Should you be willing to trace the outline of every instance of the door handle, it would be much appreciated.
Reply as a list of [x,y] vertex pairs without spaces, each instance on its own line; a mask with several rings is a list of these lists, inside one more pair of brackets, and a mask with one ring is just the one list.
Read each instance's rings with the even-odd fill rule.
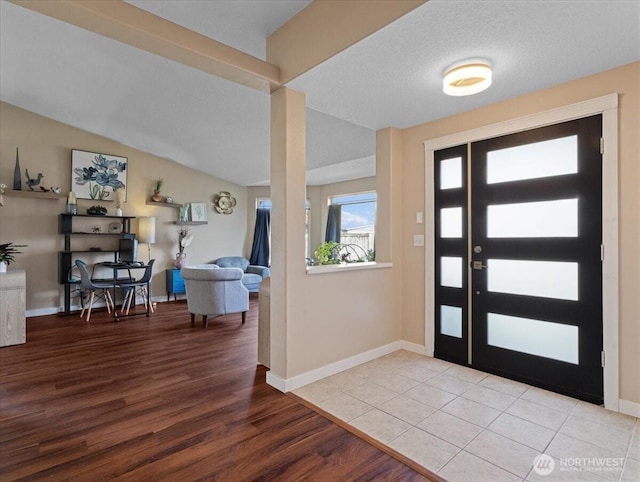
[[481,270],[488,267],[485,265],[481,262],[483,261],[472,261],[471,264],[471,268],[475,270]]

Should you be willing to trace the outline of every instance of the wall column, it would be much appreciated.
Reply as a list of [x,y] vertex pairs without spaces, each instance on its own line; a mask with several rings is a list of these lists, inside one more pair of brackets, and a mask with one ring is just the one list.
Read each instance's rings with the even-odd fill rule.
[[271,189],[272,211],[271,236],[271,266],[272,270],[270,308],[271,371],[267,374],[267,382],[284,391],[284,387],[280,382],[287,379],[289,370],[287,353],[290,348],[288,340],[291,329],[291,306],[296,300],[295,291],[295,279],[305,275],[304,235],[305,223],[305,172],[306,168],[305,149],[306,120],[305,97],[302,93],[284,87],[271,94]]
[[402,214],[401,208],[402,204],[402,132],[395,128],[386,128],[376,132],[376,188],[377,192],[376,249],[376,260],[382,262],[395,262],[399,268],[402,262],[402,226],[401,222]]

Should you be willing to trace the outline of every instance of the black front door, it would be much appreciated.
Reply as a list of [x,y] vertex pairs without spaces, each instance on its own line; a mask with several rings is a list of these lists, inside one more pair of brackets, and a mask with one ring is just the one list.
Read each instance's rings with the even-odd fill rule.
[[[602,358],[602,274],[601,251],[602,234],[601,115],[586,118],[439,151],[435,155],[436,204],[436,356],[594,402],[603,402]],[[461,179],[455,181],[457,171]]]

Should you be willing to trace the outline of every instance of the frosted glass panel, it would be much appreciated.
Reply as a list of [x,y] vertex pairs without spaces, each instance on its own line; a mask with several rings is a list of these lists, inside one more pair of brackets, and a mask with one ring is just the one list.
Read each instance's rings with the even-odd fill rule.
[[441,257],[441,286],[444,286],[458,288],[462,288],[462,258],[458,257]]
[[440,162],[440,190],[449,189],[462,187],[462,158],[460,157],[444,160]]
[[489,345],[575,364],[579,364],[578,339],[578,327],[569,325],[492,313],[488,313],[488,341]]
[[578,168],[577,159],[577,135],[534,143],[493,151],[487,152],[487,183],[491,184],[518,180],[539,178],[576,173]]
[[462,336],[462,308],[445,305],[441,305],[440,310],[440,333],[446,335],[461,338]]
[[461,238],[463,229],[462,216],[462,207],[457,207],[455,208],[445,208],[440,210],[441,231],[441,238]]
[[489,205],[487,213],[487,232],[489,238],[520,238],[543,237],[578,237],[578,199],[573,199],[501,205]]
[[489,259],[487,263],[488,291],[542,297],[578,301],[578,263],[570,262],[504,260]]

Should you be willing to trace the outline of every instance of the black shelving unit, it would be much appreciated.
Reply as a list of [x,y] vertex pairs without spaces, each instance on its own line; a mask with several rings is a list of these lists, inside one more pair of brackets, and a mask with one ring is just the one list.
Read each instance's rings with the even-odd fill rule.
[[[94,215],[87,215],[79,214],[75,215],[62,213],[59,218],[59,231],[64,237],[64,249],[59,252],[59,282],[64,285],[64,310],[60,315],[65,315],[70,314],[71,299],[71,286],[79,282],[69,280],[68,276],[72,266],[74,254],[91,253],[91,254],[102,253],[113,254],[114,261],[117,261],[118,254],[118,250],[94,250],[88,249],[75,250],[71,249],[71,238],[74,236],[82,236],[103,237],[131,239],[135,238],[135,234],[131,233],[131,220],[136,217],[124,216]],[[74,218],[113,219],[121,221],[122,225],[120,232],[111,232],[75,231],[73,225]]]

